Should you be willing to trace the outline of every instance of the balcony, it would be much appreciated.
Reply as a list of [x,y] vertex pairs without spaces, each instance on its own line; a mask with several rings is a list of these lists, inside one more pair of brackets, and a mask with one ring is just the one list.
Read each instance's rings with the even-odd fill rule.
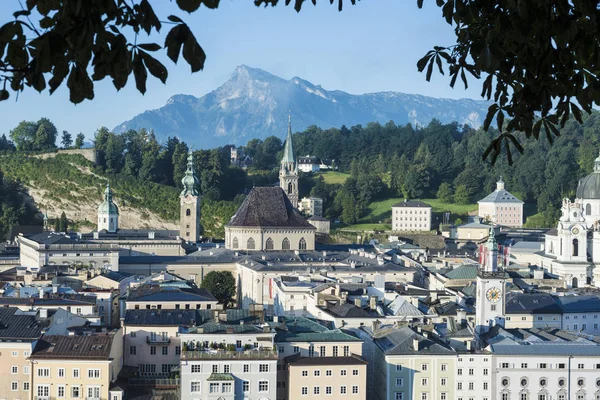
[[146,336],[146,343],[149,344],[161,344],[165,345],[171,343],[171,338],[169,337],[157,336],[153,338],[150,336]]
[[138,378],[129,378],[128,383],[129,387],[140,387],[160,389],[166,390],[167,389],[178,389],[180,384],[180,379],[168,378],[158,378],[140,377]]
[[182,360],[278,360],[278,352],[271,350],[260,350],[238,351],[217,350],[215,351],[182,351],[181,356]]

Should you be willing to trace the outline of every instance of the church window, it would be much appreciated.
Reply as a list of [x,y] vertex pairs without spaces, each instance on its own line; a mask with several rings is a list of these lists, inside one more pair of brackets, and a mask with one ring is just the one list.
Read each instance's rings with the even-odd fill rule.
[[255,249],[255,242],[253,238],[249,238],[247,242],[247,249],[251,250]]
[[293,185],[290,181],[290,183],[288,183],[288,194],[292,194],[293,190]]
[[579,247],[578,243],[578,239],[573,239],[572,243],[573,247],[572,255],[574,256],[578,256],[578,247]]
[[289,238],[284,238],[282,244],[282,249],[285,250],[290,250],[290,243],[288,239]]
[[234,237],[232,243],[232,247],[233,249],[237,249],[239,247],[239,243],[237,237]]
[[273,250],[274,248],[274,243],[272,239],[270,238],[268,238],[266,242],[266,250]]
[[189,237],[190,236],[190,232],[186,232],[186,237]]
[[190,216],[191,214],[191,209],[187,208],[189,209],[186,209],[186,216]]
[[586,215],[591,215],[591,204],[588,203],[586,206]]
[[106,218],[103,218],[103,222],[106,223]]
[[306,242],[304,238],[301,238],[299,244],[299,249],[302,250],[306,250]]

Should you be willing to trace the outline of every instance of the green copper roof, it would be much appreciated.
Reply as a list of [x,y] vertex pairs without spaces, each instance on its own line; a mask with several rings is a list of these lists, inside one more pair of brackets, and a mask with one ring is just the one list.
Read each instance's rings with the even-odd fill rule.
[[114,204],[113,199],[113,193],[111,189],[108,183],[104,193],[104,201],[99,205],[98,209],[98,213],[103,214],[119,214],[118,207]]
[[486,241],[486,246],[488,249],[497,251],[498,249],[497,240],[496,242],[494,227],[490,228],[490,231],[487,242]]
[[285,144],[283,157],[281,161],[282,165],[284,163],[294,163],[293,147],[292,140],[291,120],[291,116],[289,116],[288,129],[287,137],[286,140]]
[[234,380],[233,376],[229,373],[211,373],[211,374],[207,379],[207,381],[230,381]]
[[199,195],[196,189],[196,185],[198,184],[198,180],[194,173],[193,162],[193,155],[191,149],[188,154],[187,163],[187,168],[184,176],[181,181],[183,186],[183,189],[180,195],[182,198],[188,195],[197,196]]

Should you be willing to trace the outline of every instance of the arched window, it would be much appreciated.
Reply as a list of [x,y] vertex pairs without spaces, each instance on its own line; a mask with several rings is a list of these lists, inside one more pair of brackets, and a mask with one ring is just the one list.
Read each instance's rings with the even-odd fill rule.
[[553,242],[550,242],[550,247],[549,252],[550,254],[554,254],[554,251]]
[[186,210],[186,216],[190,216],[191,214],[191,209],[189,208],[187,209]]
[[289,242],[288,238],[284,238],[282,244],[282,249],[285,250],[290,250],[290,240]]
[[272,239],[270,238],[268,238],[266,242],[266,250],[273,250],[274,248],[274,243]]
[[255,243],[253,238],[249,238],[247,242],[247,249],[251,250],[255,249]]
[[591,215],[591,204],[588,203],[586,206],[586,215]]
[[232,248],[234,249],[238,249],[239,245],[239,243],[237,237],[234,237],[232,243]]
[[578,279],[576,278],[572,278],[572,288],[577,288],[578,286]]
[[302,250],[306,250],[306,242],[304,238],[301,238],[299,242],[299,249]]
[[578,256],[578,239],[573,239],[572,243],[573,247],[572,254],[574,256]]
[[288,183],[288,194],[292,194],[293,192],[293,185],[290,181],[290,183]]

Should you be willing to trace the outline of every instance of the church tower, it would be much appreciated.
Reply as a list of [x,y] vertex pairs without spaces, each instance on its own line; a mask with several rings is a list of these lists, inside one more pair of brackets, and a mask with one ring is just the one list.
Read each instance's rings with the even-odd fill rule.
[[283,159],[282,157],[279,176],[280,182],[280,186],[284,191],[292,204],[296,209],[298,206],[298,201],[299,197],[298,192],[298,174],[294,157],[292,139],[291,120],[291,116],[289,116],[288,131],[284,149]]
[[98,222],[97,227],[98,231],[105,230],[110,233],[115,233],[118,229],[118,224],[119,212],[118,207],[114,204],[113,199],[113,193],[111,188],[108,183],[104,193],[104,201],[99,205],[98,210]]
[[187,168],[184,176],[182,180],[183,189],[180,195],[180,237],[187,241],[196,243],[199,240],[201,231],[200,226],[200,197],[196,188],[198,180],[194,173],[193,162],[193,155],[190,149],[187,160]]
[[491,228],[485,248],[485,255],[483,264],[480,269],[477,276],[476,309],[476,334],[480,335],[488,332],[491,327],[496,324],[504,325],[504,307],[506,283],[503,271],[498,270],[498,245],[495,237],[494,228]]

